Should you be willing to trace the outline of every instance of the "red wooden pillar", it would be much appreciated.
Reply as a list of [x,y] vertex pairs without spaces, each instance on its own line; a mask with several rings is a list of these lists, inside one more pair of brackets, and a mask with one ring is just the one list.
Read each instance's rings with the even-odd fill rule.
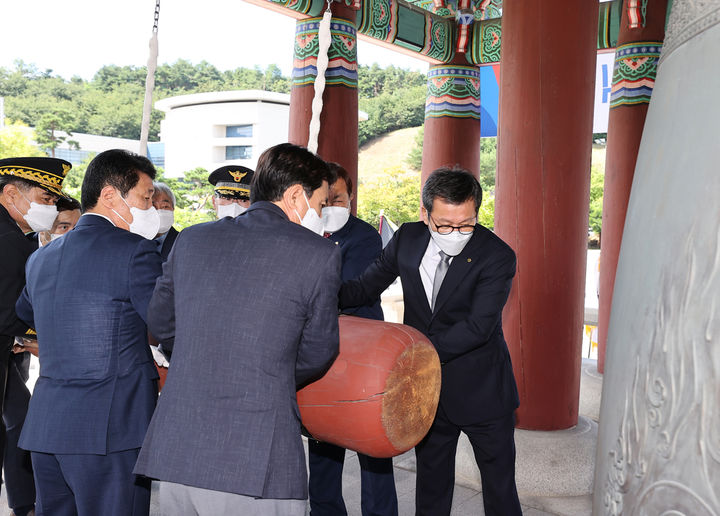
[[598,7],[596,0],[563,1],[559,0],[518,0],[504,3],[498,142],[498,175],[496,185],[495,231],[517,252],[517,272],[504,314],[503,327],[510,350],[520,395],[517,423],[522,429],[553,430],[568,428],[577,424],[578,413],[587,234]]
[[634,12],[632,7],[623,7],[612,83],[605,170],[599,287],[598,338],[598,371],[604,372],[607,333],[609,324],[614,283],[623,231],[637,156],[649,103],[655,80],[659,56],[663,41],[667,7],[667,0],[659,0],[648,4],[645,14]]
[[433,170],[445,166],[453,167],[457,165],[468,170],[478,178],[479,173],[480,155],[480,74],[478,66],[468,65],[463,53],[458,55],[451,63],[441,65],[431,66],[428,73],[428,90],[425,114],[422,167],[422,185]]
[[[355,23],[356,11],[342,3],[334,2],[332,6],[333,17],[331,26],[332,42],[328,53],[329,63],[325,76],[326,84],[323,96],[323,108],[320,120],[321,125],[318,143],[318,155],[328,161],[336,162],[343,166],[357,186],[358,141],[358,106],[356,28]],[[289,142],[307,147],[314,94],[314,81],[317,74],[318,30],[321,17],[304,19],[297,22],[290,106],[289,129]],[[357,205],[354,200],[352,208],[354,214]]]

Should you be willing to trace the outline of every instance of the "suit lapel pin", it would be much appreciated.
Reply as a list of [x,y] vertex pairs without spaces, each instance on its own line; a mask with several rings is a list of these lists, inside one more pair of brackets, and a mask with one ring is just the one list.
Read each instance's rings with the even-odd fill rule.
[[473,260],[471,258],[467,258],[467,262],[469,263]]

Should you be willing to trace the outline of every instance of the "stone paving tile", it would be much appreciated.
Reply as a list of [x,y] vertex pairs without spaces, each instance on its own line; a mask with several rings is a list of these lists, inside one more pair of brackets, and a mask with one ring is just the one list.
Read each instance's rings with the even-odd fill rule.
[[534,508],[529,507],[522,505],[523,516],[553,516],[552,513],[548,513]]
[[457,497],[457,485],[455,495],[453,498],[453,504],[451,512],[451,516],[484,516],[483,499],[481,493],[474,491],[472,496],[461,501]]
[[[399,516],[413,516],[415,512],[415,472],[407,468],[414,468],[414,452],[409,452],[394,459],[395,468],[394,472],[398,502]],[[356,454],[352,452],[347,452],[343,474],[343,493],[349,516],[361,516],[360,501],[360,469]],[[454,491],[452,516],[484,516],[482,494],[472,489],[457,484]],[[537,506],[542,501],[544,507],[549,509],[553,512],[545,512],[523,504],[523,516],[550,516],[558,514],[570,514],[570,512],[551,509],[552,503],[570,505],[568,500],[556,500],[538,499],[530,502]],[[0,516],[9,516],[11,512],[7,509],[7,501],[4,488],[0,496]],[[163,516],[156,503],[152,503],[149,516]],[[570,500],[574,509],[578,509],[588,502],[581,500]],[[575,516],[580,516],[584,511],[580,510]]]

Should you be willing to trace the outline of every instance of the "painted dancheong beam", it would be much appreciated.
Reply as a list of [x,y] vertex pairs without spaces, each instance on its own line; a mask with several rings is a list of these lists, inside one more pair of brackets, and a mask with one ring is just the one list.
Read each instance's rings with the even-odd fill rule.
[[[448,63],[454,58],[459,34],[456,19],[467,19],[468,9],[458,9],[458,0],[339,0],[357,10],[357,36],[414,56],[434,64]],[[470,5],[474,21],[463,34],[463,39],[468,38],[457,52],[465,54],[468,64],[491,65],[499,62],[502,31],[502,0],[471,0]],[[620,0],[599,3],[599,13],[597,44],[598,52],[616,47],[622,6]],[[324,0],[245,0],[251,3],[286,14],[297,19],[320,17],[326,5]]]

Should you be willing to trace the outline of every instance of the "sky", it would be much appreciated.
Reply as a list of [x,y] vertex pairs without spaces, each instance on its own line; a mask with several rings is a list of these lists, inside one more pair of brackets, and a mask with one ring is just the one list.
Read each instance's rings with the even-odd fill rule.
[[[104,65],[145,65],[148,57],[148,43],[152,29],[155,0],[72,0],[65,2],[54,0],[0,0],[0,25],[2,29],[2,43],[0,47],[0,67],[13,68],[17,58],[42,70],[52,69],[54,74],[68,79],[76,75],[88,80]],[[195,64],[205,60],[222,71],[242,67],[278,65],[286,76],[290,75],[292,66],[295,19],[239,0],[162,0],[159,21],[159,65],[185,59]],[[370,65],[376,62],[382,67],[393,65],[423,72],[429,68],[426,62],[362,41],[358,41],[358,62],[362,65]]]

